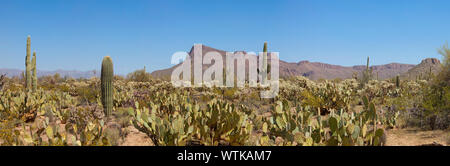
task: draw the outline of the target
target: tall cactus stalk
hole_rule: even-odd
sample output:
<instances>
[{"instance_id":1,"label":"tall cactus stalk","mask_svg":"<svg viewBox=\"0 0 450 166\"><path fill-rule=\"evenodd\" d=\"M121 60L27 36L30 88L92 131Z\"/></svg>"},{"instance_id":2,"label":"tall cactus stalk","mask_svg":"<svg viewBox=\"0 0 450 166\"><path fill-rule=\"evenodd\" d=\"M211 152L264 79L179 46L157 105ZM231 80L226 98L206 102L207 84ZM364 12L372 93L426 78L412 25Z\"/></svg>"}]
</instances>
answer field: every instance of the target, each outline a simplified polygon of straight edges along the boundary
<instances>
[{"instance_id":1,"label":"tall cactus stalk","mask_svg":"<svg viewBox=\"0 0 450 166\"><path fill-rule=\"evenodd\" d=\"M370 69L369 62L369 57L367 57L366 71L368 75L370 71L368 70Z\"/></svg>"},{"instance_id":2,"label":"tall cactus stalk","mask_svg":"<svg viewBox=\"0 0 450 166\"><path fill-rule=\"evenodd\" d=\"M369 81L372 77L372 69L370 69L369 61L370 59L368 56L367 59L366 70L364 71L362 71L362 75L361 84L363 87L366 83L370 82Z\"/></svg>"},{"instance_id":3,"label":"tall cactus stalk","mask_svg":"<svg viewBox=\"0 0 450 166\"><path fill-rule=\"evenodd\" d=\"M262 73L262 81L260 81L264 84L266 84L267 78L267 42L264 43L263 52L263 58L262 71L261 69Z\"/></svg>"},{"instance_id":4,"label":"tall cactus stalk","mask_svg":"<svg viewBox=\"0 0 450 166\"><path fill-rule=\"evenodd\" d=\"M104 110L105 116L108 117L112 114L113 104L113 66L112 59L108 56L107 56L103 58L101 72L101 90L102 102Z\"/></svg>"},{"instance_id":5,"label":"tall cactus stalk","mask_svg":"<svg viewBox=\"0 0 450 166\"><path fill-rule=\"evenodd\" d=\"M34 93L37 89L37 76L36 67L37 69L36 64L36 53L34 50L32 60L32 65L31 63L32 67L32 90Z\"/></svg>"},{"instance_id":6,"label":"tall cactus stalk","mask_svg":"<svg viewBox=\"0 0 450 166\"><path fill-rule=\"evenodd\" d=\"M31 38L29 35L27 38L26 56L25 63L26 67L25 76L25 84L26 90L30 90L31 86L32 88L31 73L31 69L32 67L30 62L31 46Z\"/></svg>"},{"instance_id":7,"label":"tall cactus stalk","mask_svg":"<svg viewBox=\"0 0 450 166\"><path fill-rule=\"evenodd\" d=\"M395 80L396 84L396 87L399 88L400 86L400 79L398 74L396 77L396 82Z\"/></svg>"}]
</instances>

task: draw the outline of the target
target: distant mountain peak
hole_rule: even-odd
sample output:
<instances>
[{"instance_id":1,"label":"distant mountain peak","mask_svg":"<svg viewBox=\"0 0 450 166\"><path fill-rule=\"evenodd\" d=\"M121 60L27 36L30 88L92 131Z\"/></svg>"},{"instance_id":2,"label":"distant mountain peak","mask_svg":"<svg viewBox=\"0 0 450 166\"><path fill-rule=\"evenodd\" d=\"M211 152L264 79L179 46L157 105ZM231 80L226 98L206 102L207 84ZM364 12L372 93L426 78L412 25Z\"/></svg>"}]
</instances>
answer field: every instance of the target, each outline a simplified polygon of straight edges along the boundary
<instances>
[{"instance_id":1,"label":"distant mountain peak","mask_svg":"<svg viewBox=\"0 0 450 166\"><path fill-rule=\"evenodd\" d=\"M404 73L400 76L407 79L428 79L430 76L430 74L435 74L441 70L440 60L439 60L436 58L425 58L427 59L423 59L420 64L417 65L412 68L405 73Z\"/></svg>"},{"instance_id":2,"label":"distant mountain peak","mask_svg":"<svg viewBox=\"0 0 450 166\"><path fill-rule=\"evenodd\" d=\"M221 50L211 47L201 44L200 44L202 47L202 53L204 54L211 51L215 51L220 53L222 54L223 52L223 55L226 51ZM189 55L192 56L193 56L194 46L196 45L192 46L189 52Z\"/></svg>"},{"instance_id":3,"label":"distant mountain peak","mask_svg":"<svg viewBox=\"0 0 450 166\"><path fill-rule=\"evenodd\" d=\"M420 64L434 64L432 65L440 64L440 60L436 58L425 58L427 59L423 59Z\"/></svg>"},{"instance_id":4,"label":"distant mountain peak","mask_svg":"<svg viewBox=\"0 0 450 166\"><path fill-rule=\"evenodd\" d=\"M310 62L306 60L301 60L303 61L298 62L299 65L306 64L310 63Z\"/></svg>"}]
</instances>

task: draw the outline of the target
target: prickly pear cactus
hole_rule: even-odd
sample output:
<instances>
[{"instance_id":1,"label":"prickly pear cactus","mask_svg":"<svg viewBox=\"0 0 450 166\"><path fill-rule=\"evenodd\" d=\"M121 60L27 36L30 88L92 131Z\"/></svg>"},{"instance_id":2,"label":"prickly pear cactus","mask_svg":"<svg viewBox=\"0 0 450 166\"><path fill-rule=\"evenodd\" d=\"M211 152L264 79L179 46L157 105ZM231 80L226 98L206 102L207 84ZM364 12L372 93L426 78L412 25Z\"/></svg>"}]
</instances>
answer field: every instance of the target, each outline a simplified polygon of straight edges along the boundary
<instances>
[{"instance_id":1,"label":"prickly pear cactus","mask_svg":"<svg viewBox=\"0 0 450 166\"><path fill-rule=\"evenodd\" d=\"M101 92L102 102L104 110L105 116L107 117L111 115L113 107L113 65L112 60L109 56L105 56L102 62L101 75Z\"/></svg>"}]
</instances>

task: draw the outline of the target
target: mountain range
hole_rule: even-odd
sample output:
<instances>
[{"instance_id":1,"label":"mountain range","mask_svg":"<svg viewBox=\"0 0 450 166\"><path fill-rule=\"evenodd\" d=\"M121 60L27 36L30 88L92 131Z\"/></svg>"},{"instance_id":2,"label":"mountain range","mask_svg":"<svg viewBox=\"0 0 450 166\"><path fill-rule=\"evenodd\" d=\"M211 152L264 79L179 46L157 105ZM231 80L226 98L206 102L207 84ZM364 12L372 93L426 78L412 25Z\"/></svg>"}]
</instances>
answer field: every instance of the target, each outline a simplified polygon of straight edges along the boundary
<instances>
[{"instance_id":1,"label":"mountain range","mask_svg":"<svg viewBox=\"0 0 450 166\"><path fill-rule=\"evenodd\" d=\"M366 65L343 66L317 62L301 61L296 63L294 62L288 62L281 60L279 62L279 69L280 77L304 76L312 80L325 79L334 79L339 78L343 79L352 78L356 73L359 77L366 68ZM440 61L435 58L425 58L419 65L412 64L392 63L381 65L370 66L373 72L374 79L388 79L400 75L400 77L408 79L422 78L426 78L430 73L435 74L440 70ZM100 77L100 72L98 71L57 70L53 71L48 71L38 70L37 73L38 77L59 73L61 77L84 78L89 78L93 76ZM173 70L181 64L179 64L169 68L160 70L153 71L151 75L156 78L169 79ZM18 76L22 74L23 70L0 68L0 74L5 74L9 77ZM202 52L203 56L208 52L215 51L222 55L224 64L225 67L225 57L226 51L220 50L208 46L202 45ZM189 56L193 56L194 45L189 52ZM210 65L203 65L203 70L206 70ZM246 63L246 72L248 72L248 63ZM244 51L234 51L237 52L247 53ZM268 60L270 63L270 56L268 56Z\"/></svg>"},{"instance_id":2,"label":"mountain range","mask_svg":"<svg viewBox=\"0 0 450 166\"><path fill-rule=\"evenodd\" d=\"M49 71L41 70L37 70L36 73L38 77L44 76L53 75L57 73L63 78L65 77L80 78L89 78L95 75L95 76L99 77L100 76L100 72L92 70L93 71L87 71L67 70L59 70ZM23 71L24 70L14 69L0 68L0 75L6 74L6 76L11 77L17 76L21 76Z\"/></svg>"},{"instance_id":3,"label":"mountain range","mask_svg":"<svg viewBox=\"0 0 450 166\"><path fill-rule=\"evenodd\" d=\"M302 61L296 63L294 62L288 62L281 60L279 62L279 71L280 77L304 76L312 80L325 79L334 79L339 78L343 79L352 78L355 73L360 76L362 71L366 69L366 65L357 65L348 67L344 66L316 62ZM439 71L440 65L440 61L435 58L425 58L419 65L412 64L392 63L381 65L369 66L372 69L374 78L382 80L394 77L400 75L411 79L423 72L427 71L431 68L431 72L435 73ZM155 71L151 73L153 77L168 79L169 78L173 70L181 64L179 64L169 68ZM203 57L208 52L215 51L221 54L223 58L224 65L225 67L225 57L226 51L213 48L208 46L202 45L202 51ZM193 57L193 51L194 47L193 46L189 52L189 56ZM207 69L211 65L203 65L203 70ZM248 72L248 63L246 63L246 72ZM245 51L234 51L237 52L247 53ZM270 62L270 55L267 60Z\"/></svg>"}]
</instances>

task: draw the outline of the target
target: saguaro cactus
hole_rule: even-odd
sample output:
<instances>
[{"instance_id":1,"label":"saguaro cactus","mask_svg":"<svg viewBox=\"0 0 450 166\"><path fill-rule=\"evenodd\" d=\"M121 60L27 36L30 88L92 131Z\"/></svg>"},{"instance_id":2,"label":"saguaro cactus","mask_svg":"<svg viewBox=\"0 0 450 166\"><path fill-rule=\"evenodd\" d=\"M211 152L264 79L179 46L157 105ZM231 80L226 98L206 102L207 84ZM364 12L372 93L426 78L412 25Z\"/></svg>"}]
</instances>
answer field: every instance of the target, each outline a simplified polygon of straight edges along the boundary
<instances>
[{"instance_id":1,"label":"saguaro cactus","mask_svg":"<svg viewBox=\"0 0 450 166\"><path fill-rule=\"evenodd\" d=\"M33 92L35 92L37 88L37 76L36 67L37 69L36 64L36 53L34 50L33 54L32 61L32 87Z\"/></svg>"},{"instance_id":2,"label":"saguaro cactus","mask_svg":"<svg viewBox=\"0 0 450 166\"><path fill-rule=\"evenodd\" d=\"M31 38L29 35L27 38L26 56L25 63L26 67L25 76L25 86L28 91L30 89L32 85L31 78L31 69L32 67L30 61L31 47L30 49L31 42Z\"/></svg>"},{"instance_id":3,"label":"saguaro cactus","mask_svg":"<svg viewBox=\"0 0 450 166\"><path fill-rule=\"evenodd\" d=\"M368 83L369 79L370 81L372 77L372 69L370 68L369 61L369 57L367 57L367 59L366 70L362 72L361 86L362 85L366 85L364 84Z\"/></svg>"},{"instance_id":4,"label":"saguaro cactus","mask_svg":"<svg viewBox=\"0 0 450 166\"><path fill-rule=\"evenodd\" d=\"M260 81L264 84L266 83L267 79L267 58L268 60L267 55L267 42L264 42L263 53L263 58L262 71L261 69L262 75L262 81Z\"/></svg>"},{"instance_id":5,"label":"saguaro cactus","mask_svg":"<svg viewBox=\"0 0 450 166\"><path fill-rule=\"evenodd\" d=\"M370 58L368 56L367 58L366 71L367 81L371 80L372 78L372 69L370 67L369 62Z\"/></svg>"},{"instance_id":6,"label":"saguaro cactus","mask_svg":"<svg viewBox=\"0 0 450 166\"><path fill-rule=\"evenodd\" d=\"M398 74L396 77L396 82L395 80L396 86L398 89L400 86L400 79Z\"/></svg>"},{"instance_id":7,"label":"saguaro cactus","mask_svg":"<svg viewBox=\"0 0 450 166\"><path fill-rule=\"evenodd\" d=\"M367 72L369 72L369 57L367 57L366 71Z\"/></svg>"},{"instance_id":8,"label":"saguaro cactus","mask_svg":"<svg viewBox=\"0 0 450 166\"><path fill-rule=\"evenodd\" d=\"M104 110L105 116L107 117L111 115L113 107L113 66L112 59L108 56L107 56L103 58L101 72L101 90L102 102Z\"/></svg>"}]
</instances>

